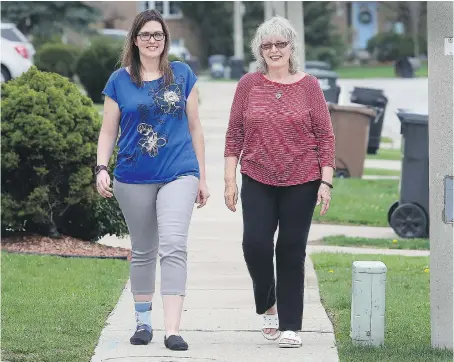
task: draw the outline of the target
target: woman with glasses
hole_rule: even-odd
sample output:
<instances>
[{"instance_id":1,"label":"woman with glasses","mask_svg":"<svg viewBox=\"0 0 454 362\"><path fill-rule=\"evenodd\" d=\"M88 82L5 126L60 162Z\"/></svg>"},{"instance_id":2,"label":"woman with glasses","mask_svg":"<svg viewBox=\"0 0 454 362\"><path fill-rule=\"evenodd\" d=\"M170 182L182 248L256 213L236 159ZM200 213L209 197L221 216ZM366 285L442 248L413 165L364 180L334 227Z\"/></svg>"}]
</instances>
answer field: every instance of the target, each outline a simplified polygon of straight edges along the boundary
<instances>
[{"instance_id":1,"label":"woman with glasses","mask_svg":"<svg viewBox=\"0 0 454 362\"><path fill-rule=\"evenodd\" d=\"M246 74L238 83L231 110L225 145L225 204L232 211L236 211L238 192L236 177L237 164L240 158L242 178L241 194L243 225L243 253L252 281L257 315L262 315L262 334L269 340L279 339L279 347L300 347L302 342L298 332L302 327L304 279L304 268L307 240L315 205L322 204L320 214L324 216L330 205L330 194L335 164L334 149L335 142L330 116L324 96L317 79L299 70L298 57L299 39L290 21L280 17L275 17L260 25L253 39L251 46L257 65L258 72ZM278 225L279 230L275 249L274 238ZM276 279L273 261L276 256Z\"/></svg>"},{"instance_id":2,"label":"woman with glasses","mask_svg":"<svg viewBox=\"0 0 454 362\"><path fill-rule=\"evenodd\" d=\"M164 345L171 350L186 350L189 346L180 335L179 330L187 277L187 242L189 225L195 202L199 208L205 205L209 196L205 175L204 139L198 113L198 96L195 88L196 76L186 64L179 62L168 63L168 54L170 40L169 31L159 12L153 10L140 13L134 20L122 53L122 67L111 74L103 92L105 98L103 122L99 137L96 176L97 189L102 196L108 198L114 195L118 201L129 229L132 247L130 269L131 288L135 304L136 330L130 341L133 345L148 344L153 336L151 316L152 300L155 290L156 263L158 253L160 258L161 276L160 292L163 300L165 327ZM120 131L120 136L117 143L119 148L112 187L107 167Z\"/></svg>"}]
</instances>

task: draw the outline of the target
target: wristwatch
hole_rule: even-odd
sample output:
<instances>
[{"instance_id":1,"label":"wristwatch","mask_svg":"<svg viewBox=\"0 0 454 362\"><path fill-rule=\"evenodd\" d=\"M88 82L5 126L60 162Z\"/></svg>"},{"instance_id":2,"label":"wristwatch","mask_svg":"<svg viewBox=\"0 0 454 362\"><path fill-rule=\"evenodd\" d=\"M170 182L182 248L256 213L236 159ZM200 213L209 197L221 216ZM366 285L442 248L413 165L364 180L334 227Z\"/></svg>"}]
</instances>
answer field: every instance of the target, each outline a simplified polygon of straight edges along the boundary
<instances>
[{"instance_id":1,"label":"wristwatch","mask_svg":"<svg viewBox=\"0 0 454 362\"><path fill-rule=\"evenodd\" d=\"M99 174L100 171L104 170L108 171L108 170L107 166L103 165L97 165L95 168L95 175Z\"/></svg>"}]
</instances>

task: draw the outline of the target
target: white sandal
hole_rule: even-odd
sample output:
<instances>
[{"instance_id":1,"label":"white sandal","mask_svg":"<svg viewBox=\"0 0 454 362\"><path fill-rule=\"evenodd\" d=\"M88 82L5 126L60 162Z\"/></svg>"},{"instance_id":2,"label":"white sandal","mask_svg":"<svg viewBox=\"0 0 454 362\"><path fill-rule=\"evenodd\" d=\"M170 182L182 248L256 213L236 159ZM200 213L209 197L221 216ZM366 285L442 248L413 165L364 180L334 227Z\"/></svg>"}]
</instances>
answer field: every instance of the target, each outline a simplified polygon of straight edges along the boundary
<instances>
[{"instance_id":1,"label":"white sandal","mask_svg":"<svg viewBox=\"0 0 454 362\"><path fill-rule=\"evenodd\" d=\"M279 347L282 348L297 348L302 346L302 342L300 337L296 332L292 331L286 331L284 332L283 332L279 341Z\"/></svg>"},{"instance_id":2,"label":"white sandal","mask_svg":"<svg viewBox=\"0 0 454 362\"><path fill-rule=\"evenodd\" d=\"M263 336L268 340L274 340L278 339L280 335L278 315L276 314L263 314L262 317L263 318L261 331ZM276 332L273 334L264 332L265 329L276 329Z\"/></svg>"}]
</instances>

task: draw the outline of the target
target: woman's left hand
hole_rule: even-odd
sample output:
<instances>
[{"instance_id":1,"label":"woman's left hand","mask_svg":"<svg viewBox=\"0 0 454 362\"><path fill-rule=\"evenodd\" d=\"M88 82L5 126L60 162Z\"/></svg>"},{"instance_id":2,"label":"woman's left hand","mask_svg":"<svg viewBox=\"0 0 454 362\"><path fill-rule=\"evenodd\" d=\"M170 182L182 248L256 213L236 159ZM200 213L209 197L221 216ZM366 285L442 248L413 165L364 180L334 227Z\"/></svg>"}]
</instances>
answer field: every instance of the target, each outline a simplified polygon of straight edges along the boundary
<instances>
[{"instance_id":1,"label":"woman's left hand","mask_svg":"<svg viewBox=\"0 0 454 362\"><path fill-rule=\"evenodd\" d=\"M321 216L325 215L328 210L330 206L331 192L331 188L325 184L321 184L318 191L317 200L317 207L321 203L322 205L320 213Z\"/></svg>"},{"instance_id":2,"label":"woman's left hand","mask_svg":"<svg viewBox=\"0 0 454 362\"><path fill-rule=\"evenodd\" d=\"M197 208L201 208L206 205L207 201L210 196L206 182L202 181L200 181L198 191L196 203L200 205L197 206Z\"/></svg>"}]
</instances>

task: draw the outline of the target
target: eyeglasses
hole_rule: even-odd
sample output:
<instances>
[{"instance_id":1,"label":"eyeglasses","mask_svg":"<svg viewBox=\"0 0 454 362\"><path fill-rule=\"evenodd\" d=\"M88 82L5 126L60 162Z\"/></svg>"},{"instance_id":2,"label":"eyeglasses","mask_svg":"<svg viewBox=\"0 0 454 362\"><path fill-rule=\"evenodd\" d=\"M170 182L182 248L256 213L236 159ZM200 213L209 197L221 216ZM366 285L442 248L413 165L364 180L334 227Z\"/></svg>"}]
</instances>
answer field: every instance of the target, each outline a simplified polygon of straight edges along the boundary
<instances>
[{"instance_id":1,"label":"eyeglasses","mask_svg":"<svg viewBox=\"0 0 454 362\"><path fill-rule=\"evenodd\" d=\"M261 44L260 47L263 50L271 50L273 46L273 45L278 49L284 49L290 43L288 42L279 42L275 43L269 43Z\"/></svg>"},{"instance_id":2,"label":"eyeglasses","mask_svg":"<svg viewBox=\"0 0 454 362\"><path fill-rule=\"evenodd\" d=\"M146 32L142 32L144 33L139 33L137 36L143 41L148 41L153 37L155 41L161 41L165 38L165 34L162 32L156 32L152 33Z\"/></svg>"}]
</instances>

